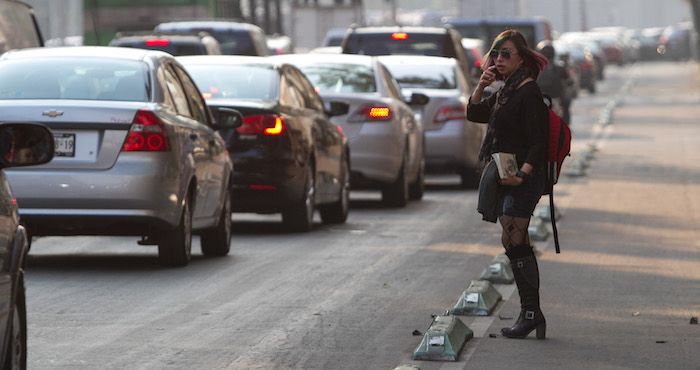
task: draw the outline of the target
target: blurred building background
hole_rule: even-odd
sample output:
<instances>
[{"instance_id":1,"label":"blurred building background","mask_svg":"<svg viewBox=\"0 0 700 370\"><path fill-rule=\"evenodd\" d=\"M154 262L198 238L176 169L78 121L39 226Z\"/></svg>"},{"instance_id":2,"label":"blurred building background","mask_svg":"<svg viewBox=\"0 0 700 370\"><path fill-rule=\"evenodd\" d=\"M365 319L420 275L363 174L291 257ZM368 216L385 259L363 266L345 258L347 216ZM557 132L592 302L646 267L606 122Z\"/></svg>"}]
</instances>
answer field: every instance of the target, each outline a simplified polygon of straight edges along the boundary
<instances>
[{"instance_id":1,"label":"blurred building background","mask_svg":"<svg viewBox=\"0 0 700 370\"><path fill-rule=\"evenodd\" d=\"M630 28L659 27L692 20L691 3L697 0L438 0L24 0L34 7L45 39L69 43L84 36L85 40L104 44L116 31L152 29L154 25L165 20L189 18L236 18L259 25L269 34L285 34L291 37L296 45L307 48L317 46L328 29L348 27L351 22L366 25L404 24L427 25L439 25L444 16L469 17L506 16L542 16L549 20L552 27L557 32L580 31L603 26L622 26Z\"/></svg>"}]
</instances>

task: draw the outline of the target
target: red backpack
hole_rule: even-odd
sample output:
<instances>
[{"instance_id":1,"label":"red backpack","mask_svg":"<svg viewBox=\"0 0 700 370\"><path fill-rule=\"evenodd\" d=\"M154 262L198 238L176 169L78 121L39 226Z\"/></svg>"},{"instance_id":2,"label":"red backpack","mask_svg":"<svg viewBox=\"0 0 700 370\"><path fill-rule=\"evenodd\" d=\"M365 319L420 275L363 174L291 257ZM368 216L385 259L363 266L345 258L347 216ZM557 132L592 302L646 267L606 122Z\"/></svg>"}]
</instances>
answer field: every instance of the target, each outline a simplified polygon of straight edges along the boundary
<instances>
[{"instance_id":1,"label":"red backpack","mask_svg":"<svg viewBox=\"0 0 700 370\"><path fill-rule=\"evenodd\" d=\"M545 100L549 100L547 107L549 112L548 137L548 151L546 167L546 181L544 194L549 194L550 206L550 216L555 244L556 253L560 253L557 228L556 229L553 195L553 187L558 181L560 175L563 162L566 157L570 155L571 141L571 131L566 122L555 112L551 109L552 103L552 98L546 94L542 94Z\"/></svg>"}]
</instances>

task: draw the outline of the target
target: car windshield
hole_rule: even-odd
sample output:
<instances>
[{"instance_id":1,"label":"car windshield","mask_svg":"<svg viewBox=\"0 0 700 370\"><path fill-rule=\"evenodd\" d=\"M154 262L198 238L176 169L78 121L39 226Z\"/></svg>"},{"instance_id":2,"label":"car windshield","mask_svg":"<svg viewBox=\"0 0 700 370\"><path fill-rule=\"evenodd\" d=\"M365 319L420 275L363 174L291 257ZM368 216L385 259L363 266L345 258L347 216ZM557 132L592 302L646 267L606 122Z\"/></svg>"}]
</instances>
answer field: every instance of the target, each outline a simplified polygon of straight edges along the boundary
<instances>
[{"instance_id":1,"label":"car windshield","mask_svg":"<svg viewBox=\"0 0 700 370\"><path fill-rule=\"evenodd\" d=\"M447 65L434 65L398 64L385 64L390 72L395 78L402 88L416 88L439 89L457 89L457 78L454 67Z\"/></svg>"},{"instance_id":2,"label":"car windshield","mask_svg":"<svg viewBox=\"0 0 700 370\"><path fill-rule=\"evenodd\" d=\"M355 64L343 64L336 63L332 64L297 65L307 77L313 86L321 93L325 92L336 93L364 93L377 92L376 87L374 73L370 66L359 65Z\"/></svg>"},{"instance_id":3,"label":"car windshield","mask_svg":"<svg viewBox=\"0 0 700 370\"><path fill-rule=\"evenodd\" d=\"M192 77L205 99L240 99L269 100L278 98L278 83L279 75L277 71L267 66L229 65L191 64L186 66L188 72Z\"/></svg>"},{"instance_id":4,"label":"car windshield","mask_svg":"<svg viewBox=\"0 0 700 370\"><path fill-rule=\"evenodd\" d=\"M350 36L347 41L344 52L350 54L358 54L378 56L383 55L419 55L449 57L457 57L456 52L450 38L447 34L388 33L370 34L363 34L357 33Z\"/></svg>"},{"instance_id":5,"label":"car windshield","mask_svg":"<svg viewBox=\"0 0 700 370\"><path fill-rule=\"evenodd\" d=\"M143 62L128 60L117 60L102 58L70 57L54 57L56 58L26 59L8 60L3 62L0 71L0 99L69 99L94 100L148 101L150 88L147 82L147 67Z\"/></svg>"}]
</instances>

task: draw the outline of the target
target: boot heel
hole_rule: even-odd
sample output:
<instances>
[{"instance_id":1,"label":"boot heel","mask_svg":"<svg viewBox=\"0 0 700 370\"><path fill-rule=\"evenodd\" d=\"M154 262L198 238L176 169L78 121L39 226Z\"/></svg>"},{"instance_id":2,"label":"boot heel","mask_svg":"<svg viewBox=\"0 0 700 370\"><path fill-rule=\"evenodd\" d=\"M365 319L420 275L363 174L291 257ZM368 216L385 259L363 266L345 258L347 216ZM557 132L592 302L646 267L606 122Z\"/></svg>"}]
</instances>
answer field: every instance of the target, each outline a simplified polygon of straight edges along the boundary
<instances>
[{"instance_id":1,"label":"boot heel","mask_svg":"<svg viewBox=\"0 0 700 370\"><path fill-rule=\"evenodd\" d=\"M546 333L546 323L544 324L542 324L536 327L536 335L537 339L541 339L539 340L545 339Z\"/></svg>"}]
</instances>

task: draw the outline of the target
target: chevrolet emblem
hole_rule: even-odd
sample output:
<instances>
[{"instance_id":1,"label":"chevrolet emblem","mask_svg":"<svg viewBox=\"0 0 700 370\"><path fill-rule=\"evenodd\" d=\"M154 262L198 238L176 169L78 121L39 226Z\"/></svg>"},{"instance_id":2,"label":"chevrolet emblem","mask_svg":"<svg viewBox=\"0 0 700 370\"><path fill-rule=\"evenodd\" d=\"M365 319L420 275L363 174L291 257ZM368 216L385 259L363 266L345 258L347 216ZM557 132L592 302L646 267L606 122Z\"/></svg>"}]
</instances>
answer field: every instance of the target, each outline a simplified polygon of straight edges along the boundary
<instances>
[{"instance_id":1,"label":"chevrolet emblem","mask_svg":"<svg viewBox=\"0 0 700 370\"><path fill-rule=\"evenodd\" d=\"M55 109L51 109L43 112L42 115L47 116L51 118L54 118L58 116L62 116L63 115L63 111L59 111Z\"/></svg>"}]
</instances>

